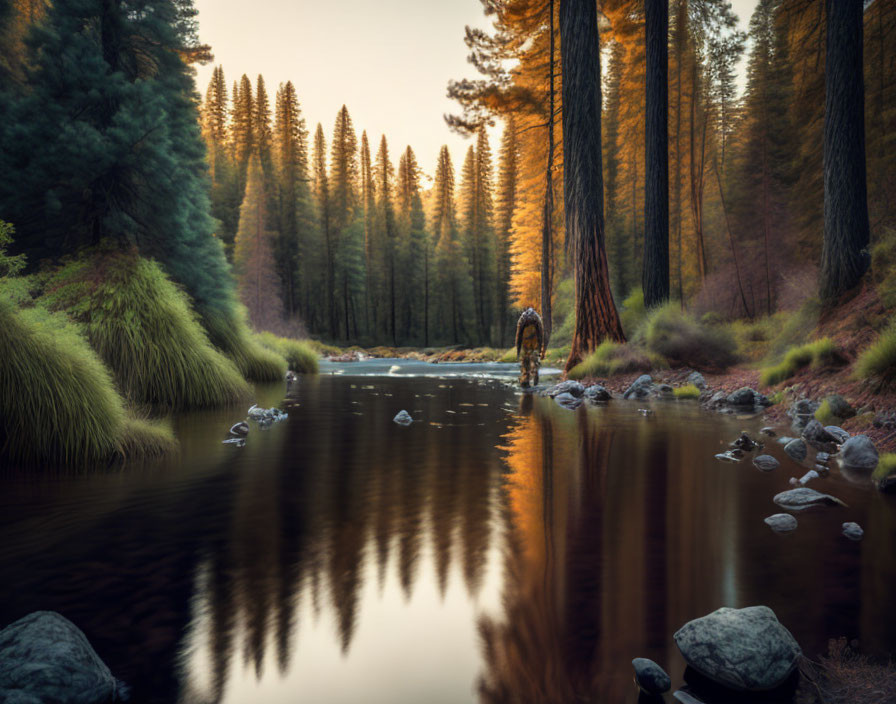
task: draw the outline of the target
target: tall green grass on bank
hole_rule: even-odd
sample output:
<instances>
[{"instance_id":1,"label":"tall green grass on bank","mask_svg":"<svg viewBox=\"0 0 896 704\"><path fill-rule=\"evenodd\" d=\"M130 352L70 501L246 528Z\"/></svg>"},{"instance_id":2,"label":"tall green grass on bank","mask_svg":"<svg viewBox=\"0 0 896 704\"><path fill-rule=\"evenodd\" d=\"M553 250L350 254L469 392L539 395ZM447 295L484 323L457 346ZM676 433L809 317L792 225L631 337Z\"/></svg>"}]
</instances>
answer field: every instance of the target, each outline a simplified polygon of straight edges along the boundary
<instances>
[{"instance_id":1,"label":"tall green grass on bank","mask_svg":"<svg viewBox=\"0 0 896 704\"><path fill-rule=\"evenodd\" d=\"M643 345L649 350L667 360L674 365L688 366L698 369L726 369L737 361L736 344L733 336L723 327L704 324L698 321L690 314L683 311L678 303L671 302L650 310L632 339L634 343Z\"/></svg>"},{"instance_id":2,"label":"tall green grass on bank","mask_svg":"<svg viewBox=\"0 0 896 704\"><path fill-rule=\"evenodd\" d=\"M836 363L838 359L837 349L833 341L829 338L825 338L788 350L781 362L773 366L764 368L760 375L760 382L762 386L772 386L792 377L805 367L810 366L817 368Z\"/></svg>"},{"instance_id":3,"label":"tall green grass on bank","mask_svg":"<svg viewBox=\"0 0 896 704\"><path fill-rule=\"evenodd\" d=\"M287 369L287 362L281 354L262 345L253 335L246 320L245 312L241 308L229 315L213 312L205 313L202 317L202 322L211 342L229 358L233 361L244 377L254 382L271 382L283 380Z\"/></svg>"},{"instance_id":4,"label":"tall green grass on bank","mask_svg":"<svg viewBox=\"0 0 896 704\"><path fill-rule=\"evenodd\" d=\"M169 426L141 420L129 415L108 371L76 326L63 314L52 314L39 307L17 309L8 297L0 295L0 455L27 464L78 466L109 462L118 458L164 454L178 445Z\"/></svg>"},{"instance_id":5,"label":"tall green grass on bank","mask_svg":"<svg viewBox=\"0 0 896 704\"><path fill-rule=\"evenodd\" d=\"M877 340L862 353L855 362L854 371L855 376L862 379L876 379L883 385L888 385L896 383L896 322L894 322L880 334Z\"/></svg>"},{"instance_id":6,"label":"tall green grass on bank","mask_svg":"<svg viewBox=\"0 0 896 704\"><path fill-rule=\"evenodd\" d=\"M318 374L318 355L310 345L304 342L288 338L280 337L269 332L257 333L256 338L261 345L283 357L286 361L289 369L297 373L312 374Z\"/></svg>"},{"instance_id":7,"label":"tall green grass on bank","mask_svg":"<svg viewBox=\"0 0 896 704\"><path fill-rule=\"evenodd\" d=\"M668 366L665 360L659 355L632 345L619 344L609 341L605 341L592 353L568 372L568 379L580 379L588 377L607 377L637 371L649 371L655 368L664 368Z\"/></svg>"},{"instance_id":8,"label":"tall green grass on bank","mask_svg":"<svg viewBox=\"0 0 896 704\"><path fill-rule=\"evenodd\" d=\"M250 388L233 363L212 346L191 308L186 295L169 280L156 263L129 253L102 253L67 264L49 276L44 283L45 292L41 301L53 309L65 310L84 326L89 342L112 372L120 389L131 402L171 408L198 408L218 406L247 398L250 394Z\"/></svg>"}]
</instances>

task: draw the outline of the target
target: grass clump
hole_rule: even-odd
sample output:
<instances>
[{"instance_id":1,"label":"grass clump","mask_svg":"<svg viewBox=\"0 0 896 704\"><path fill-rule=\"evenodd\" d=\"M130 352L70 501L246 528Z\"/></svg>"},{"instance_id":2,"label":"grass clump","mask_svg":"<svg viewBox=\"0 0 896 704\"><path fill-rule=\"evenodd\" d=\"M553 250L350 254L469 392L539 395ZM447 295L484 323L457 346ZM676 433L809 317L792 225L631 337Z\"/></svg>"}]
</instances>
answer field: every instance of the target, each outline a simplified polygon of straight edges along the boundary
<instances>
[{"instance_id":1,"label":"grass clump","mask_svg":"<svg viewBox=\"0 0 896 704\"><path fill-rule=\"evenodd\" d=\"M780 363L763 369L760 375L760 383L764 386L774 385L794 376L799 370L811 365L814 369L836 363L839 358L836 346L830 338L824 338L807 344L789 349Z\"/></svg>"},{"instance_id":2,"label":"grass clump","mask_svg":"<svg viewBox=\"0 0 896 704\"><path fill-rule=\"evenodd\" d=\"M678 305L672 302L650 311L644 323L634 337L635 341L642 341L647 348L674 364L703 368L725 369L737 361L734 338L723 328L709 326L699 323L690 315L682 311Z\"/></svg>"},{"instance_id":3,"label":"grass clump","mask_svg":"<svg viewBox=\"0 0 896 704\"><path fill-rule=\"evenodd\" d=\"M896 308L896 228L885 228L880 239L873 247L871 251L872 262L871 271L873 280L882 301L888 309Z\"/></svg>"},{"instance_id":4,"label":"grass clump","mask_svg":"<svg viewBox=\"0 0 896 704\"><path fill-rule=\"evenodd\" d=\"M701 392L694 384L689 384L684 386L678 387L673 389L673 393L676 399L688 400L699 399Z\"/></svg>"},{"instance_id":5,"label":"grass clump","mask_svg":"<svg viewBox=\"0 0 896 704\"><path fill-rule=\"evenodd\" d=\"M342 349L336 346L328 344L318 340L310 339L306 342L317 354L318 356L323 357L338 356L342 354Z\"/></svg>"},{"instance_id":6,"label":"grass clump","mask_svg":"<svg viewBox=\"0 0 896 704\"><path fill-rule=\"evenodd\" d=\"M177 450L178 444L171 426L168 421L139 418L132 415L126 415L118 443L118 451L124 458L141 457L151 458L163 456Z\"/></svg>"},{"instance_id":7,"label":"grass clump","mask_svg":"<svg viewBox=\"0 0 896 704\"><path fill-rule=\"evenodd\" d=\"M854 365L854 376L863 379L876 379L883 385L889 385L896 381L896 322L894 322L880 334L879 338L870 346L860 354Z\"/></svg>"},{"instance_id":8,"label":"grass clump","mask_svg":"<svg viewBox=\"0 0 896 704\"><path fill-rule=\"evenodd\" d=\"M264 347L275 352L285 359L289 369L297 373L318 374L318 355L311 345L305 342L277 336L269 332L263 332L256 335L258 342Z\"/></svg>"},{"instance_id":9,"label":"grass clump","mask_svg":"<svg viewBox=\"0 0 896 704\"><path fill-rule=\"evenodd\" d=\"M872 474L872 479L876 481L880 481L896 473L896 453L885 453L880 455L878 464L873 473Z\"/></svg>"},{"instance_id":10,"label":"grass clump","mask_svg":"<svg viewBox=\"0 0 896 704\"><path fill-rule=\"evenodd\" d=\"M217 312L203 313L202 322L212 344L234 363L241 374L248 380L263 383L283 380L287 369L287 362L280 354L263 346L253 335L248 326L244 309L240 307L234 312L229 314Z\"/></svg>"},{"instance_id":11,"label":"grass clump","mask_svg":"<svg viewBox=\"0 0 896 704\"><path fill-rule=\"evenodd\" d=\"M169 280L156 263L129 253L104 253L68 264L48 277L42 301L53 308L65 310L83 325L90 343L112 372L121 391L132 403L178 408L197 408L218 406L246 398L251 391L233 363L212 346L191 308L186 295Z\"/></svg>"},{"instance_id":12,"label":"grass clump","mask_svg":"<svg viewBox=\"0 0 896 704\"><path fill-rule=\"evenodd\" d=\"M509 349L502 355L498 361L504 363L512 363L516 362L518 358L517 353L515 347Z\"/></svg>"},{"instance_id":13,"label":"grass clump","mask_svg":"<svg viewBox=\"0 0 896 704\"><path fill-rule=\"evenodd\" d=\"M643 293L641 289L637 289L624 299L619 314L623 330L627 338L632 338L647 318L647 310L645 306Z\"/></svg>"},{"instance_id":14,"label":"grass clump","mask_svg":"<svg viewBox=\"0 0 896 704\"><path fill-rule=\"evenodd\" d=\"M667 366L665 360L660 356L633 345L605 341L592 353L579 364L569 371L568 378L573 379L580 379L588 377L608 377L620 374L637 371L648 371L655 368Z\"/></svg>"},{"instance_id":15,"label":"grass clump","mask_svg":"<svg viewBox=\"0 0 896 704\"><path fill-rule=\"evenodd\" d=\"M838 419L833 412L831 405L828 399L824 399L819 406L814 415L815 419L819 421L823 426L832 425L839 420Z\"/></svg>"}]
</instances>

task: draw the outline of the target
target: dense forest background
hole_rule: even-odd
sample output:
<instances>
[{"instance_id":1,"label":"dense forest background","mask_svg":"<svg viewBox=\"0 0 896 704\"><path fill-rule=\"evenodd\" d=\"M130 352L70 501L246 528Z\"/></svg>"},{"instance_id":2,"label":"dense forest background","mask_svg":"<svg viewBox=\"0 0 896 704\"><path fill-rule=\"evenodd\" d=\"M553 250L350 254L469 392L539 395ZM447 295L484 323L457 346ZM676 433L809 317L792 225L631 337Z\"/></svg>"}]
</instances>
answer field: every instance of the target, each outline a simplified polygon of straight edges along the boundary
<instances>
[{"instance_id":1,"label":"dense forest background","mask_svg":"<svg viewBox=\"0 0 896 704\"><path fill-rule=\"evenodd\" d=\"M518 309L531 304L543 312L553 345L569 344L574 324L572 270L564 245L562 75L558 4L552 0L482 0L489 30L468 29L465 38L477 76L455 80L447 87L459 110L446 118L450 127L472 136L463 164L453 164L446 146L428 175L411 146L390 147L385 138L356 128L345 105L338 109L332 130L305 125L297 86L288 82L269 90L262 76L229 82L218 65L202 99L194 92L192 64L212 58L198 39L195 12L189 0L51 4L43 0L2 0L0 46L4 107L2 217L16 226L15 247L32 265L112 238L157 259L191 297L204 320L234 315L237 296L256 330L366 345L425 346L450 344L508 346ZM825 95L825 3L808 0L760 0L744 35L726 0L676 0L669 4L668 61L669 272L671 295L701 316L711 312L721 319L759 316L794 307L815 294L823 231L823 138ZM601 4L602 131L606 244L612 290L622 308L639 303L645 226L645 36L642 4L607 0ZM893 228L896 2L878 0L864 6L864 48L868 198L872 245ZM746 89L739 91L735 67L745 55ZM501 124L500 144L490 144L486 125ZM99 40L75 29L95 22Z\"/></svg>"}]
</instances>

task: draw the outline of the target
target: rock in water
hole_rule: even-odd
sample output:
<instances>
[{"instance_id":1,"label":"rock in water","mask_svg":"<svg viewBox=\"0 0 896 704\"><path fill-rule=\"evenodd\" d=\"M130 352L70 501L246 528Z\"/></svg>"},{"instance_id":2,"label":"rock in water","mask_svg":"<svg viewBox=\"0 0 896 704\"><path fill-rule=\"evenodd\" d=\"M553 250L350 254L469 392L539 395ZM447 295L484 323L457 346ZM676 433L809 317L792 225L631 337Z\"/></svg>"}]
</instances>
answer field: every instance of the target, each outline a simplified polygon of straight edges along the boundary
<instances>
[{"instance_id":1,"label":"rock in water","mask_svg":"<svg viewBox=\"0 0 896 704\"><path fill-rule=\"evenodd\" d=\"M841 419L847 419L853 417L856 413L850 404L846 401L842 395L838 394L833 394L826 397L829 409L834 416Z\"/></svg>"},{"instance_id":2,"label":"rock in water","mask_svg":"<svg viewBox=\"0 0 896 704\"><path fill-rule=\"evenodd\" d=\"M737 454L734 454L739 451L734 450L730 450L723 453L715 454L715 458L721 461L728 462L737 462L741 461L741 457Z\"/></svg>"},{"instance_id":3,"label":"rock in water","mask_svg":"<svg viewBox=\"0 0 896 704\"><path fill-rule=\"evenodd\" d=\"M753 407L756 402L757 392L748 387L743 387L730 394L727 398L727 403L732 406L744 408Z\"/></svg>"},{"instance_id":4,"label":"rock in water","mask_svg":"<svg viewBox=\"0 0 896 704\"><path fill-rule=\"evenodd\" d=\"M784 450L790 457L797 461L801 461L805 459L807 455L807 450L806 443L801 439L794 439L785 445Z\"/></svg>"},{"instance_id":5,"label":"rock in water","mask_svg":"<svg viewBox=\"0 0 896 704\"><path fill-rule=\"evenodd\" d=\"M401 410L393 419L394 422L398 424L403 426L407 426L413 423L413 419L409 413L405 410Z\"/></svg>"},{"instance_id":6,"label":"rock in water","mask_svg":"<svg viewBox=\"0 0 896 704\"><path fill-rule=\"evenodd\" d=\"M779 463L777 459L769 455L761 455L753 459L753 464L762 471L772 471L778 467Z\"/></svg>"},{"instance_id":7,"label":"rock in water","mask_svg":"<svg viewBox=\"0 0 896 704\"><path fill-rule=\"evenodd\" d=\"M816 506L829 505L837 505L846 506L846 504L833 496L821 493L809 488L802 487L782 492L776 495L773 499L774 503L789 510L798 511L805 510Z\"/></svg>"},{"instance_id":8,"label":"rock in water","mask_svg":"<svg viewBox=\"0 0 896 704\"><path fill-rule=\"evenodd\" d=\"M874 469L878 463L878 453L872 441L866 435L859 435L848 438L841 448L841 455L844 465L851 468L862 469Z\"/></svg>"},{"instance_id":9,"label":"rock in water","mask_svg":"<svg viewBox=\"0 0 896 704\"><path fill-rule=\"evenodd\" d=\"M764 519L764 522L772 528L776 532L789 532L795 530L798 525L796 518L789 514L778 513Z\"/></svg>"},{"instance_id":10,"label":"rock in water","mask_svg":"<svg viewBox=\"0 0 896 704\"><path fill-rule=\"evenodd\" d=\"M842 524L843 535L849 539L855 541L861 540L863 536L863 530L856 522L848 522Z\"/></svg>"},{"instance_id":11,"label":"rock in water","mask_svg":"<svg viewBox=\"0 0 896 704\"><path fill-rule=\"evenodd\" d=\"M635 682L644 693L648 695L655 696L661 695L668 691L671 687L671 680L669 676L658 664L651 660L646 658L636 658L631 661L635 671Z\"/></svg>"},{"instance_id":12,"label":"rock in water","mask_svg":"<svg viewBox=\"0 0 896 704\"><path fill-rule=\"evenodd\" d=\"M230 428L229 433L234 436L242 437L246 437L249 433L250 427L246 422L242 421L235 424Z\"/></svg>"},{"instance_id":13,"label":"rock in water","mask_svg":"<svg viewBox=\"0 0 896 704\"><path fill-rule=\"evenodd\" d=\"M688 664L704 676L728 688L744 691L767 691L782 685L795 668L801 651L793 636L778 620L772 610L765 606L754 606L741 609L722 608L704 617L688 622L674 634L675 642Z\"/></svg>"},{"instance_id":14,"label":"rock in water","mask_svg":"<svg viewBox=\"0 0 896 704\"><path fill-rule=\"evenodd\" d=\"M806 424L802 436L810 445L819 450L827 452L832 452L836 451L836 440L821 424L818 420L813 419Z\"/></svg>"},{"instance_id":15,"label":"rock in water","mask_svg":"<svg viewBox=\"0 0 896 704\"><path fill-rule=\"evenodd\" d=\"M851 433L837 426L825 426L825 431L834 438L834 441L838 444L844 444L849 438Z\"/></svg>"},{"instance_id":16,"label":"rock in water","mask_svg":"<svg viewBox=\"0 0 896 704\"><path fill-rule=\"evenodd\" d=\"M652 376L645 374L636 379L632 384L625 392L622 397L625 399L639 399L647 397L650 393L653 383Z\"/></svg>"},{"instance_id":17,"label":"rock in water","mask_svg":"<svg viewBox=\"0 0 896 704\"><path fill-rule=\"evenodd\" d=\"M569 410L574 410L581 406L583 402L582 398L578 398L569 393L561 393L553 397L554 401L560 406Z\"/></svg>"},{"instance_id":18,"label":"rock in water","mask_svg":"<svg viewBox=\"0 0 896 704\"><path fill-rule=\"evenodd\" d=\"M611 400L612 397L610 392L603 386L596 384L586 388L584 392L584 397L593 402L602 402Z\"/></svg>"},{"instance_id":19,"label":"rock in water","mask_svg":"<svg viewBox=\"0 0 896 704\"><path fill-rule=\"evenodd\" d=\"M18 704L41 704L48 702L63 704L98 704L114 701L127 691L114 677L93 649L82 631L57 612L40 611L29 614L0 631L0 701Z\"/></svg>"},{"instance_id":20,"label":"rock in water","mask_svg":"<svg viewBox=\"0 0 896 704\"><path fill-rule=\"evenodd\" d=\"M693 385L702 391L706 390L707 386L705 379L701 373L697 371L693 371L687 378L687 383Z\"/></svg>"},{"instance_id":21,"label":"rock in water","mask_svg":"<svg viewBox=\"0 0 896 704\"><path fill-rule=\"evenodd\" d=\"M548 389L545 393L549 397L554 398L559 395L565 393L572 395L573 397L580 398L585 392L585 387L577 381L572 380L568 380L559 383Z\"/></svg>"},{"instance_id":22,"label":"rock in water","mask_svg":"<svg viewBox=\"0 0 896 704\"><path fill-rule=\"evenodd\" d=\"M820 477L819 471L814 470L810 470L799 479L797 483L801 486L805 486L810 480L816 479Z\"/></svg>"},{"instance_id":23,"label":"rock in water","mask_svg":"<svg viewBox=\"0 0 896 704\"><path fill-rule=\"evenodd\" d=\"M760 429L760 434L770 437L776 437L777 434L773 428L767 426Z\"/></svg>"}]
</instances>

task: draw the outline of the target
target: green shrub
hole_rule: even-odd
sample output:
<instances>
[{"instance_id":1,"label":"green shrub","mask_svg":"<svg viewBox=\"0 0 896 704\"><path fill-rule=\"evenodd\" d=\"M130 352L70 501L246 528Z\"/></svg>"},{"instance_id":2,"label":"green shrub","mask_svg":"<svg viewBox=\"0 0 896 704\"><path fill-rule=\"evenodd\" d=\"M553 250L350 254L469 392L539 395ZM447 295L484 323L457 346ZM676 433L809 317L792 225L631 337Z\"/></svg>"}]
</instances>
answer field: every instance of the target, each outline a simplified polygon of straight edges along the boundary
<instances>
[{"instance_id":1,"label":"green shrub","mask_svg":"<svg viewBox=\"0 0 896 704\"><path fill-rule=\"evenodd\" d=\"M218 406L249 397L250 389L232 362L212 346L189 305L186 295L169 280L155 262L130 253L106 253L66 265L46 280L43 302L54 308L64 309L83 325L90 343L113 373L120 390L134 403L177 408L194 408Z\"/></svg>"},{"instance_id":2,"label":"green shrub","mask_svg":"<svg viewBox=\"0 0 896 704\"><path fill-rule=\"evenodd\" d=\"M735 341L726 329L702 325L681 310L678 304L670 302L649 312L645 321L634 337L636 342L641 342L650 350L660 355L671 363L699 368L712 368L725 369L736 362Z\"/></svg>"},{"instance_id":3,"label":"green shrub","mask_svg":"<svg viewBox=\"0 0 896 704\"><path fill-rule=\"evenodd\" d=\"M622 307L620 311L620 320L625 334L628 339L631 339L647 317L647 311L644 302L644 297L641 289L637 289L630 294L622 303Z\"/></svg>"},{"instance_id":4,"label":"green shrub","mask_svg":"<svg viewBox=\"0 0 896 704\"><path fill-rule=\"evenodd\" d=\"M839 420L833 413L830 402L826 399L824 399L819 406L814 415L815 419L819 421L823 425L832 425Z\"/></svg>"},{"instance_id":5,"label":"green shrub","mask_svg":"<svg viewBox=\"0 0 896 704\"><path fill-rule=\"evenodd\" d=\"M768 397L771 405L777 405L785 401L785 396L784 391L780 390Z\"/></svg>"},{"instance_id":6,"label":"green shrub","mask_svg":"<svg viewBox=\"0 0 896 704\"><path fill-rule=\"evenodd\" d=\"M802 343L811 337L817 327L822 308L820 300L816 299L809 299L797 311L783 311L774 315L771 323L772 329L769 341L766 363L779 359L791 348Z\"/></svg>"},{"instance_id":7,"label":"green shrub","mask_svg":"<svg viewBox=\"0 0 896 704\"><path fill-rule=\"evenodd\" d=\"M667 366L665 360L660 356L631 344L620 344L609 341L605 341L590 355L579 364L569 371L568 375L569 379L580 379L588 377L607 377L637 371L646 371Z\"/></svg>"},{"instance_id":8,"label":"green shrub","mask_svg":"<svg viewBox=\"0 0 896 704\"><path fill-rule=\"evenodd\" d=\"M289 369L297 373L314 374L318 373L318 355L311 345L306 342L280 337L268 332L263 332L255 335L259 342L264 347L277 353L285 359Z\"/></svg>"},{"instance_id":9,"label":"green shrub","mask_svg":"<svg viewBox=\"0 0 896 704\"><path fill-rule=\"evenodd\" d=\"M517 361L517 354L515 346L514 348L511 348L506 352L503 355L498 361L505 363L513 363Z\"/></svg>"},{"instance_id":10,"label":"green shrub","mask_svg":"<svg viewBox=\"0 0 896 704\"><path fill-rule=\"evenodd\" d=\"M876 341L860 354L855 363L854 370L855 376L862 379L875 379L884 384L892 384L896 379L896 321L882 332Z\"/></svg>"},{"instance_id":11,"label":"green shrub","mask_svg":"<svg viewBox=\"0 0 896 704\"><path fill-rule=\"evenodd\" d=\"M125 459L137 457L157 457L174 452L179 447L170 423L166 421L144 419L129 415L125 419L118 445L119 452Z\"/></svg>"},{"instance_id":12,"label":"green shrub","mask_svg":"<svg viewBox=\"0 0 896 704\"><path fill-rule=\"evenodd\" d=\"M320 357L339 356L343 351L339 347L325 343L319 340L309 339L307 343Z\"/></svg>"},{"instance_id":13,"label":"green shrub","mask_svg":"<svg viewBox=\"0 0 896 704\"><path fill-rule=\"evenodd\" d=\"M242 375L248 380L258 382L268 382L279 381L284 378L287 368L287 362L280 354L264 347L256 340L249 328L246 318L245 310L240 306L237 310L229 315L211 312L205 313L202 317L202 322L210 340L224 355L234 362Z\"/></svg>"},{"instance_id":14,"label":"green shrub","mask_svg":"<svg viewBox=\"0 0 896 704\"><path fill-rule=\"evenodd\" d=\"M880 455L878 464L872 474L872 479L876 481L880 481L888 477L896 472L896 453L885 453Z\"/></svg>"},{"instance_id":15,"label":"green shrub","mask_svg":"<svg viewBox=\"0 0 896 704\"><path fill-rule=\"evenodd\" d=\"M675 388L673 390L674 396L678 399L699 399L701 392L694 384L689 384L684 386Z\"/></svg>"},{"instance_id":16,"label":"green shrub","mask_svg":"<svg viewBox=\"0 0 896 704\"><path fill-rule=\"evenodd\" d=\"M837 348L830 338L825 338L788 350L781 362L776 365L764 368L760 375L760 383L764 386L770 386L781 382L793 376L801 369L810 366L818 368L837 363L839 359Z\"/></svg>"}]
</instances>

